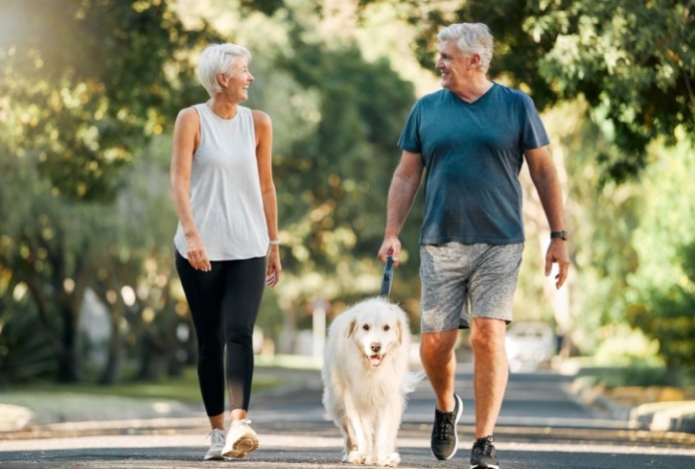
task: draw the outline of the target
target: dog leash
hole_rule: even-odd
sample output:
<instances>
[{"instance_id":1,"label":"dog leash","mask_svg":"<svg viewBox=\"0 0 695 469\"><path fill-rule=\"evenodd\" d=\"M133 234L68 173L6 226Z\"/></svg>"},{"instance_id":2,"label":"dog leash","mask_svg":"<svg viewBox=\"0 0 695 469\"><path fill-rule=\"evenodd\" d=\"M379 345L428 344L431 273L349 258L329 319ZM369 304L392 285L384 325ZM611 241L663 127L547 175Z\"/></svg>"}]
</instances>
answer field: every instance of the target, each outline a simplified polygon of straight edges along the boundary
<instances>
[{"instance_id":1,"label":"dog leash","mask_svg":"<svg viewBox=\"0 0 695 469\"><path fill-rule=\"evenodd\" d=\"M382 279L380 296L383 297L388 298L391 290L392 281L394 268L394 264L393 257L389 256L385 265Z\"/></svg>"}]
</instances>

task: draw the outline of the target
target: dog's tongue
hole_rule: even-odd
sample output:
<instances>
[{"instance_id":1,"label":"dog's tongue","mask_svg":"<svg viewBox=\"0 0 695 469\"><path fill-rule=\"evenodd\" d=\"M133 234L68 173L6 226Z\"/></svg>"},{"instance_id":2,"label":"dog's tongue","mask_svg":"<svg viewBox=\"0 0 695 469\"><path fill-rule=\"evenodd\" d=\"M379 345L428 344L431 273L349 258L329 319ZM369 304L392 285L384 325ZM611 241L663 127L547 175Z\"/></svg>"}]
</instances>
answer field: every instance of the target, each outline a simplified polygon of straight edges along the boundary
<instances>
[{"instance_id":1,"label":"dog's tongue","mask_svg":"<svg viewBox=\"0 0 695 469\"><path fill-rule=\"evenodd\" d=\"M378 366L380 363L382 359L383 358L379 355L373 355L369 357L370 363L373 366Z\"/></svg>"}]
</instances>

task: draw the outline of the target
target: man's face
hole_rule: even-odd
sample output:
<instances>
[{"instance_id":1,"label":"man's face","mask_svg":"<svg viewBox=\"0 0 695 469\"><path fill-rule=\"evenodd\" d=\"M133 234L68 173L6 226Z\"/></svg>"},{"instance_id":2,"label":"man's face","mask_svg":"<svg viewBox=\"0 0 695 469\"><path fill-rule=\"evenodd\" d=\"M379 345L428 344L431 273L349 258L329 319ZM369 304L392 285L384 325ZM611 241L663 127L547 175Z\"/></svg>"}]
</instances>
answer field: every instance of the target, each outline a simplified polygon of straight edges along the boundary
<instances>
[{"instance_id":1,"label":"man's face","mask_svg":"<svg viewBox=\"0 0 695 469\"><path fill-rule=\"evenodd\" d=\"M471 64L471 59L464 56L457 47L455 40L441 41L439 47L439 57L436 64L436 69L441 72L441 84L443 88L454 89L464 83L468 80L469 68Z\"/></svg>"}]
</instances>

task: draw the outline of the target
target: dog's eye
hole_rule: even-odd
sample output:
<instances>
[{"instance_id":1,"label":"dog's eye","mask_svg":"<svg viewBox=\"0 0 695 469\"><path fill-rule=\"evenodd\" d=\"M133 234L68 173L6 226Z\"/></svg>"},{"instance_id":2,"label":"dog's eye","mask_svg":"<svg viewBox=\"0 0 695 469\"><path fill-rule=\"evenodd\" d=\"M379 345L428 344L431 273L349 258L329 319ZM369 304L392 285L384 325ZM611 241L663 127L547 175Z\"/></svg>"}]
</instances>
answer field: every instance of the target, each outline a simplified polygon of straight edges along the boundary
<instances>
[{"instance_id":1,"label":"dog's eye","mask_svg":"<svg viewBox=\"0 0 695 469\"><path fill-rule=\"evenodd\" d=\"M368 324L365 324L364 323L363 328L365 331L369 331L370 327Z\"/></svg>"},{"instance_id":2,"label":"dog's eye","mask_svg":"<svg viewBox=\"0 0 695 469\"><path fill-rule=\"evenodd\" d=\"M386 325L383 327L384 331L388 331L390 328L390 326L388 325Z\"/></svg>"}]
</instances>

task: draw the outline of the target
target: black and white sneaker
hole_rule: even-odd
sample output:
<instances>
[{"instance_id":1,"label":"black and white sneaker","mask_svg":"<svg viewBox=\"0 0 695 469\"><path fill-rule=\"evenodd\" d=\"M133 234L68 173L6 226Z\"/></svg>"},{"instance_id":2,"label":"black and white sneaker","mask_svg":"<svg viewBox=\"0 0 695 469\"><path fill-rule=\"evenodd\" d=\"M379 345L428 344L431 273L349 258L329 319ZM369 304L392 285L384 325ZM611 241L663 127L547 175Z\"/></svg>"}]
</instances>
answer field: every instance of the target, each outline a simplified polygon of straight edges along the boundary
<instances>
[{"instance_id":1,"label":"black and white sneaker","mask_svg":"<svg viewBox=\"0 0 695 469\"><path fill-rule=\"evenodd\" d=\"M435 420L431 438L431 449L434 456L440 460L448 460L454 456L458 448L458 442L456 426L463 412L463 403L460 397L455 394L455 406L453 412L443 412L435 407Z\"/></svg>"},{"instance_id":2,"label":"black and white sneaker","mask_svg":"<svg viewBox=\"0 0 695 469\"><path fill-rule=\"evenodd\" d=\"M494 438L492 434L486 437L476 439L473 445L470 462L471 462L471 469L499 469L499 465L496 459L496 451L493 444Z\"/></svg>"}]
</instances>

